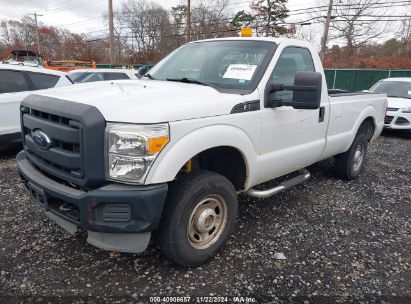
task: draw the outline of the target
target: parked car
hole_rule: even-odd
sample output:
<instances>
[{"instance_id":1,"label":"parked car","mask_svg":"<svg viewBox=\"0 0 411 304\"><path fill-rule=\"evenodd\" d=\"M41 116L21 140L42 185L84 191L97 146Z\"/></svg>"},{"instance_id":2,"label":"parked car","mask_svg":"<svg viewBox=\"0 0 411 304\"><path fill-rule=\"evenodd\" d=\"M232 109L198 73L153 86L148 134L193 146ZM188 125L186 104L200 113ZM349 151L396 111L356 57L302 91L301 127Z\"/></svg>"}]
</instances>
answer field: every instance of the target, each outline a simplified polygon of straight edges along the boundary
<instances>
[{"instance_id":1,"label":"parked car","mask_svg":"<svg viewBox=\"0 0 411 304\"><path fill-rule=\"evenodd\" d=\"M411 78L407 78L389 78L381 80L374 85L370 90L370 92L381 93L387 93L388 107L384 122L384 127L389 129L404 130L411 130Z\"/></svg>"},{"instance_id":2,"label":"parked car","mask_svg":"<svg viewBox=\"0 0 411 304\"><path fill-rule=\"evenodd\" d=\"M20 109L20 102L33 91L73 84L67 77L65 73L55 71L47 70L43 68L4 64L0 64L0 148L4 148L10 144L21 141Z\"/></svg>"},{"instance_id":3,"label":"parked car","mask_svg":"<svg viewBox=\"0 0 411 304\"><path fill-rule=\"evenodd\" d=\"M333 92L329 95L321 61L315 48L304 40L268 38L228 38L199 41L186 44L162 60L140 81L114 81L110 83L89 83L51 90L25 99L21 110L24 129L24 150L16 156L23 182L33 201L41 205L48 217L73 234L79 227L87 231L89 243L106 250L137 253L145 250L154 230L161 250L174 262L187 267L199 266L214 256L235 228L238 193L260 198L265 198L305 181L311 176L304 168L321 160L335 156L337 175L348 180L356 178L363 171L369 142L376 138L383 128L387 94ZM254 186L296 172L271 189L260 190Z\"/></svg>"},{"instance_id":4,"label":"parked car","mask_svg":"<svg viewBox=\"0 0 411 304\"><path fill-rule=\"evenodd\" d=\"M73 83L83 83L101 81L114 80L135 79L139 79L135 75L135 71L128 69L86 69L73 71L68 72L68 76Z\"/></svg>"},{"instance_id":5,"label":"parked car","mask_svg":"<svg viewBox=\"0 0 411 304\"><path fill-rule=\"evenodd\" d=\"M43 65L44 60L42 56L36 52L24 50L15 50L11 52L11 56L2 63L14 65L20 65L32 67L44 67L44 63Z\"/></svg>"}]
</instances>

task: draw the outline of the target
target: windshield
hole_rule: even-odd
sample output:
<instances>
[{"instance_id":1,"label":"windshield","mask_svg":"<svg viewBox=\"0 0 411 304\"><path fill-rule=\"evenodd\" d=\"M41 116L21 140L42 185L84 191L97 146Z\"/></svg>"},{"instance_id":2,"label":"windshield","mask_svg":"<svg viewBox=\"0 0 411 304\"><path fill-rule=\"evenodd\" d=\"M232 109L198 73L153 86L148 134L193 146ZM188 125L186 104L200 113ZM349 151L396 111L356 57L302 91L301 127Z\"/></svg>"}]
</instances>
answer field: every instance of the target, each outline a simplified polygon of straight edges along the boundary
<instances>
[{"instance_id":1,"label":"windshield","mask_svg":"<svg viewBox=\"0 0 411 304\"><path fill-rule=\"evenodd\" d=\"M172 53L150 70L148 77L155 80L186 80L186 82L196 82L212 86L218 88L254 90L262 76L274 53L276 48L276 44L272 42L258 41L223 41L210 41L191 43L183 46Z\"/></svg>"},{"instance_id":2,"label":"windshield","mask_svg":"<svg viewBox=\"0 0 411 304\"><path fill-rule=\"evenodd\" d=\"M388 97L395 97L406 98L411 99L411 82L399 81L381 81L374 85L370 90L371 92L380 93L386 93Z\"/></svg>"}]
</instances>

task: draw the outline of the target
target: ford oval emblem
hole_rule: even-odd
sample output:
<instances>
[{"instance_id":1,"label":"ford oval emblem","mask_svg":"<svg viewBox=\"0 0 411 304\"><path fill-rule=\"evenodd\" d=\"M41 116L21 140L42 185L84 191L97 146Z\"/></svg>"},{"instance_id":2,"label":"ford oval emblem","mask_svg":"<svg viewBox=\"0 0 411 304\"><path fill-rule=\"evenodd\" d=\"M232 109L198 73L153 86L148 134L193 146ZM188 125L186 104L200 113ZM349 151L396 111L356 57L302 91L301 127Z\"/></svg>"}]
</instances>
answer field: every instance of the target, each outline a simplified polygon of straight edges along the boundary
<instances>
[{"instance_id":1,"label":"ford oval emblem","mask_svg":"<svg viewBox=\"0 0 411 304\"><path fill-rule=\"evenodd\" d=\"M48 136L46 133L41 130L36 130L30 134L34 142L42 149L49 149L52 145L52 141Z\"/></svg>"}]
</instances>

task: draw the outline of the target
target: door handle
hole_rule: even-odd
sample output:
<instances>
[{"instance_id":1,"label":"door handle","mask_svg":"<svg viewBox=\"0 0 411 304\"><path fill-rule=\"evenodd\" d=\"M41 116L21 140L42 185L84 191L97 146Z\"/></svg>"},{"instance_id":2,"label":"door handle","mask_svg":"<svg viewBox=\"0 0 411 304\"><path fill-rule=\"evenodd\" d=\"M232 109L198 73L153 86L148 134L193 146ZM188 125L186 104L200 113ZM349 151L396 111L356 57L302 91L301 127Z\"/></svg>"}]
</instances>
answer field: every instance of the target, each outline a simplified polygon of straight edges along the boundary
<instances>
[{"instance_id":1,"label":"door handle","mask_svg":"<svg viewBox=\"0 0 411 304\"><path fill-rule=\"evenodd\" d=\"M319 112L319 122L323 122L325 117L325 107L320 107Z\"/></svg>"}]
</instances>

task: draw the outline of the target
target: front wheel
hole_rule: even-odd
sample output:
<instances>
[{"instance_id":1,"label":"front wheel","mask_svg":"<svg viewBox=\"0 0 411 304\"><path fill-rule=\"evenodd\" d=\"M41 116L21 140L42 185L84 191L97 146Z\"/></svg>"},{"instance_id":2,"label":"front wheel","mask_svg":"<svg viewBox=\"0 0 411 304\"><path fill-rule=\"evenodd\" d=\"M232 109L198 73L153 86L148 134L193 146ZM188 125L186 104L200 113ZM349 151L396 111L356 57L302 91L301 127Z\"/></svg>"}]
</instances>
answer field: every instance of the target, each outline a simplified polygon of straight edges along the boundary
<instances>
[{"instance_id":1,"label":"front wheel","mask_svg":"<svg viewBox=\"0 0 411 304\"><path fill-rule=\"evenodd\" d=\"M176 263L185 267L196 267L206 262L215 255L228 238L234 228L237 212L237 195L231 182L223 176L209 171L200 170L194 173L187 174L171 184L162 220L158 234L159 247L167 257Z\"/></svg>"},{"instance_id":2,"label":"front wheel","mask_svg":"<svg viewBox=\"0 0 411 304\"><path fill-rule=\"evenodd\" d=\"M364 167L367 153L368 143L367 136L363 133L359 133L355 138L349 150L335 157L336 165L336 171L337 175L346 180L351 180L357 178L362 171Z\"/></svg>"}]
</instances>

